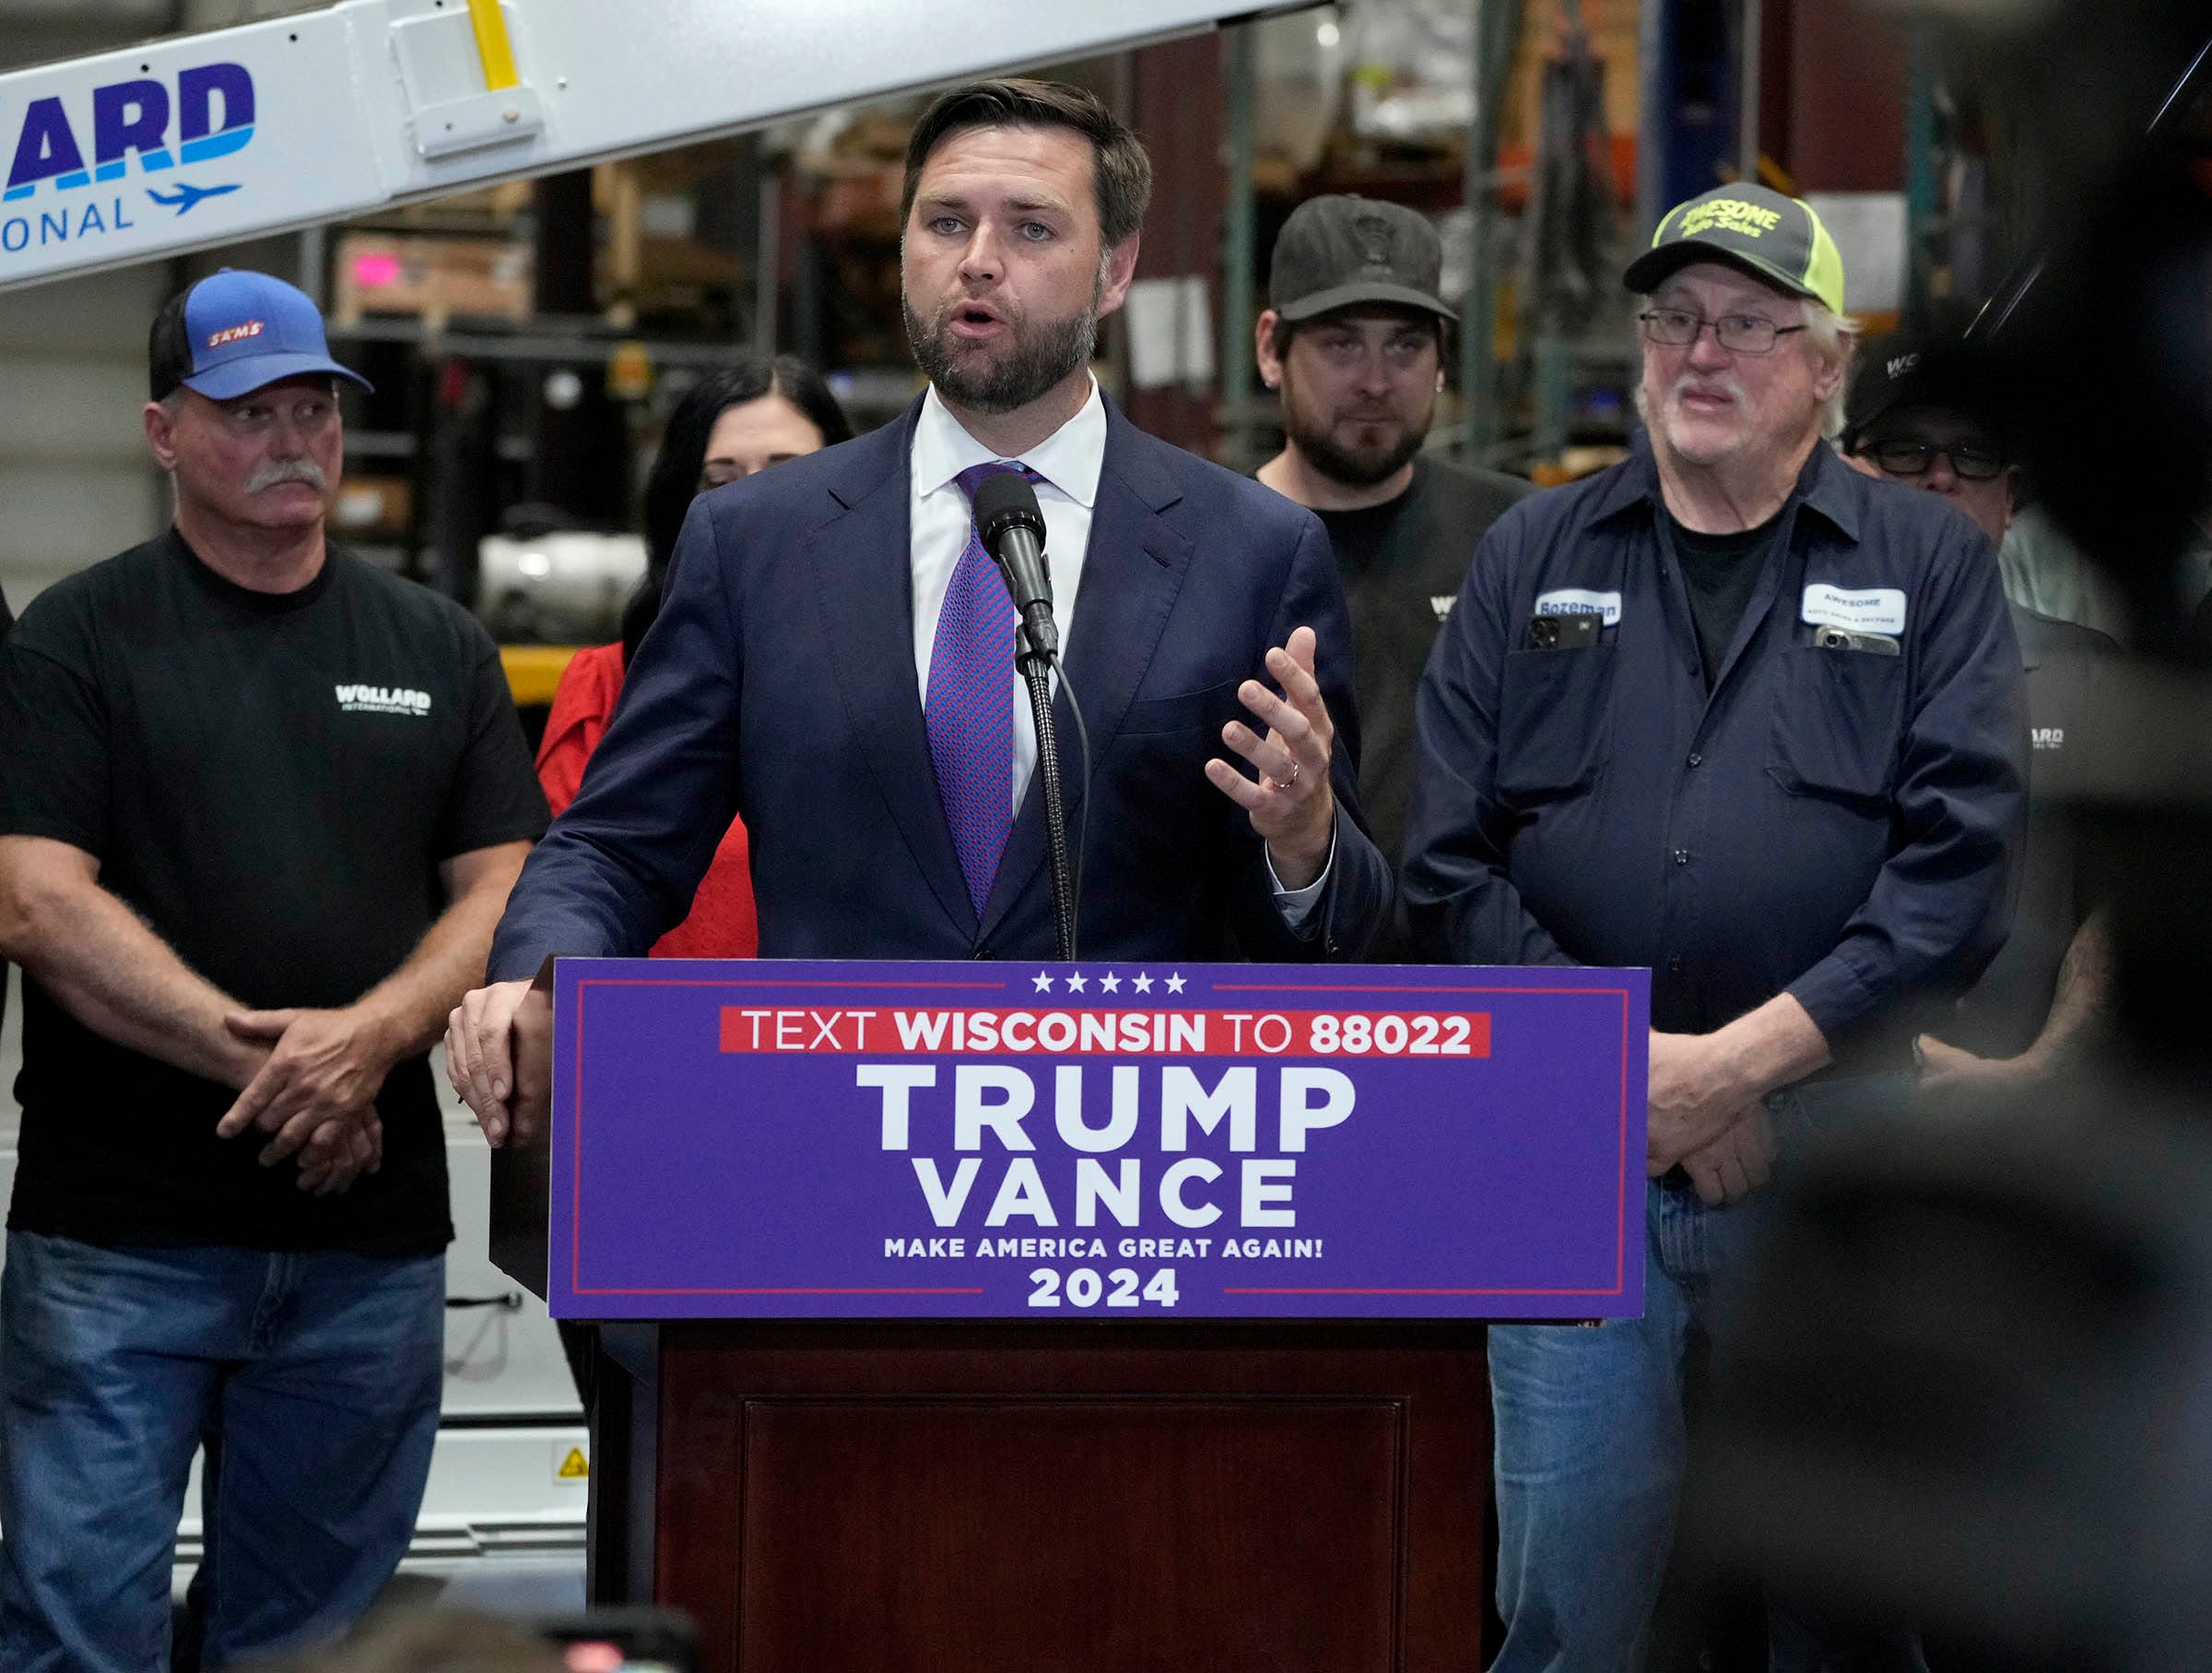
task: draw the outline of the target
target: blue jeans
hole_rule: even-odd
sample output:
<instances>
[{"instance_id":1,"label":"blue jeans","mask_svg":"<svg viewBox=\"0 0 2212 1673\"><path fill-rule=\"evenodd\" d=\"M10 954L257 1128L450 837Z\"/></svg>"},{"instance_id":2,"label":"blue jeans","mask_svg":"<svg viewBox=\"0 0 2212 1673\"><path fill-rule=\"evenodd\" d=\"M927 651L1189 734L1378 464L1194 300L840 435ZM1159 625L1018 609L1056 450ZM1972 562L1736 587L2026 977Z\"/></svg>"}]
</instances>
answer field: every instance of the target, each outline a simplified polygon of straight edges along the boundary
<instances>
[{"instance_id":1,"label":"blue jeans","mask_svg":"<svg viewBox=\"0 0 2212 1673\"><path fill-rule=\"evenodd\" d=\"M1496 1495L1500 1531L1498 1599L1507 1635L1490 1673L1631 1673L1641 1667L1673 1536L1686 1455L1682 1364L1692 1327L1709 1328L1716 1292L1741 1266L1763 1219L1760 1193L1735 1206L1708 1209L1678 1176L1647 1183L1646 1301L1642 1318L1584 1325L1493 1325L1488 1335L1496 1440ZM1902 1105L1910 1087L1902 1076L1793 1088L1769 1099L1784 1162L1818 1126ZM1925 1672L1916 1644L1901 1633L1891 1644L1836 1650L1779 1608L1770 1614L1771 1661L1777 1673L1806 1673L1844 1667Z\"/></svg>"},{"instance_id":2,"label":"blue jeans","mask_svg":"<svg viewBox=\"0 0 2212 1673\"><path fill-rule=\"evenodd\" d=\"M199 1656L210 1667L337 1634L374 1601L406 1550L425 1483L438 1420L442 1367L443 1255L382 1259L337 1251L276 1253L227 1247L116 1248L10 1231L0 1296L0 1663L6 1673L157 1673L170 1664L174 1543L193 1452L204 1441L205 1554L194 1585Z\"/></svg>"}]
</instances>

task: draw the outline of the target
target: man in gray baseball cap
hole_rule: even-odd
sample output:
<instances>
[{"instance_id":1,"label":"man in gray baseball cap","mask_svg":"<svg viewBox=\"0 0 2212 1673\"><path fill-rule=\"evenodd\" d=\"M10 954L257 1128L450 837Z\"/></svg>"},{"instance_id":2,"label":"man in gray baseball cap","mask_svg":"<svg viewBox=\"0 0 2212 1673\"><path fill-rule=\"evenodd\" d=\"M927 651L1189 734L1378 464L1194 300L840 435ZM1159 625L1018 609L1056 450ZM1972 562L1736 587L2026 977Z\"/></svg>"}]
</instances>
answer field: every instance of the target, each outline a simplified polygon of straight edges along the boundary
<instances>
[{"instance_id":1,"label":"man in gray baseball cap","mask_svg":"<svg viewBox=\"0 0 2212 1673\"><path fill-rule=\"evenodd\" d=\"M1328 530L1350 608L1362 735L1361 796L1378 843L1394 860L1401 845L1413 774L1412 696L1440 623L1486 530L1529 486L1514 477L1451 464L1422 449L1443 383L1444 328L1456 313L1440 294L1441 243L1426 218L1400 205L1352 195L1324 195L1300 205L1281 230L1271 263L1268 308L1257 321L1255 349L1263 381L1281 395L1285 448L1257 471L1258 480L1317 513Z\"/></svg>"}]
</instances>

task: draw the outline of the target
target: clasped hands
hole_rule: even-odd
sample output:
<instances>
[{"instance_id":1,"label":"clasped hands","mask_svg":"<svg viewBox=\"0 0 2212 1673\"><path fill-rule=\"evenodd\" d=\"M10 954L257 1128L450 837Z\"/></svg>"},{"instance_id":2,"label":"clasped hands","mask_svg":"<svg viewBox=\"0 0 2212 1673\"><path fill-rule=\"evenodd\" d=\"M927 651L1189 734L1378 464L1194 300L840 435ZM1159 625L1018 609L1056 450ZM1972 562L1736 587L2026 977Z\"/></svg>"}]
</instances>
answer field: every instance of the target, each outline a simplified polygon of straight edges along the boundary
<instances>
[{"instance_id":1,"label":"clasped hands","mask_svg":"<svg viewBox=\"0 0 2212 1673\"><path fill-rule=\"evenodd\" d=\"M1685 1170L1704 1203L1712 1207L1737 1201L1769 1180L1779 1148L1764 1102L1764 1089L1744 1082L1717 1036L1653 1032L1650 1036L1647 1173L1655 1179L1678 1164Z\"/></svg>"},{"instance_id":2,"label":"clasped hands","mask_svg":"<svg viewBox=\"0 0 2212 1673\"><path fill-rule=\"evenodd\" d=\"M347 1190L361 1173L378 1171L382 1156L382 1129L374 1101L396 1055L384 1025L357 1006L335 1009L297 1008L236 1011L224 1018L228 1031L258 1061L237 1098L217 1125L218 1137L228 1139L254 1129L271 1136L258 1156L265 1168L297 1154L300 1189L323 1196Z\"/></svg>"}]
</instances>

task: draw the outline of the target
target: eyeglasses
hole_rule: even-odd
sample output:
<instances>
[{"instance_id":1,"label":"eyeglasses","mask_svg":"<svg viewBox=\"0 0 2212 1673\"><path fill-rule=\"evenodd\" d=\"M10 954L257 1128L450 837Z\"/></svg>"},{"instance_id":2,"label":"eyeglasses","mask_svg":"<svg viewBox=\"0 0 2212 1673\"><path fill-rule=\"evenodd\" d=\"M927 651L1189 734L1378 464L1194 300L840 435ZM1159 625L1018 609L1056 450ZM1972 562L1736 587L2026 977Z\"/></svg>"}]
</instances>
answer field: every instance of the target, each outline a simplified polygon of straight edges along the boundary
<instances>
[{"instance_id":1,"label":"eyeglasses","mask_svg":"<svg viewBox=\"0 0 2212 1673\"><path fill-rule=\"evenodd\" d=\"M1736 354L1761 355L1771 352L1781 336L1807 329L1804 324L1783 326L1756 313L1730 313L1711 321L1686 310L1656 307L1639 315L1646 337L1654 344L1675 348L1692 344L1706 327L1711 326L1720 348Z\"/></svg>"},{"instance_id":2,"label":"eyeglasses","mask_svg":"<svg viewBox=\"0 0 2212 1673\"><path fill-rule=\"evenodd\" d=\"M1925 474L1938 455L1947 459L1954 473L1961 479L1978 481L1994 479L2006 467L2003 453L1993 444L1968 442L1947 444L1900 440L1872 443L1865 451L1886 475L1912 477Z\"/></svg>"}]
</instances>

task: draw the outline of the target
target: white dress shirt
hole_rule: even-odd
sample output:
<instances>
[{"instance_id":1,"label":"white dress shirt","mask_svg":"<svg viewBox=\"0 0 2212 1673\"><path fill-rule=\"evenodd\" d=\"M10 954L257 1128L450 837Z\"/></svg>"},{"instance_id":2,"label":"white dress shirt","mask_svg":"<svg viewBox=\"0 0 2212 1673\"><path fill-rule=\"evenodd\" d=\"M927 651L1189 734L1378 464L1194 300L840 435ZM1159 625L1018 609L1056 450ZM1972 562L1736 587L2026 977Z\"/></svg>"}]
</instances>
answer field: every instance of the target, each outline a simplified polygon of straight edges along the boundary
<instances>
[{"instance_id":1,"label":"white dress shirt","mask_svg":"<svg viewBox=\"0 0 2212 1673\"><path fill-rule=\"evenodd\" d=\"M910 547L913 641L918 686L926 704L935 640L953 573L971 536L971 506L956 479L960 472L1000 456L966 431L931 386L924 396L910 449ZM1049 437L1022 454L1019 460L1044 479L1035 489L1047 530L1044 550L1063 651L1071 646L1106 441L1108 420L1095 379L1083 406ZM1038 751L1033 717L1018 674L1008 668L1014 725L1010 799L1017 815L1035 770ZM1286 890L1266 860L1278 905L1291 927L1302 927L1319 899L1333 863L1331 859L1314 883L1298 890Z\"/></svg>"},{"instance_id":2,"label":"white dress shirt","mask_svg":"<svg viewBox=\"0 0 2212 1673\"><path fill-rule=\"evenodd\" d=\"M972 508L956 479L959 472L999 457L959 425L932 386L924 398L912 438L910 474L910 529L914 648L919 689L926 705L935 638L953 574L970 536ZM1020 458L1045 480L1035 486L1046 529L1044 550L1062 645L1069 645L1103 459L1107 425L1102 399L1094 381L1085 406L1052 435ZM1010 795L1016 812L1037 766L1035 726L1019 674L1008 668L1014 724Z\"/></svg>"}]
</instances>

